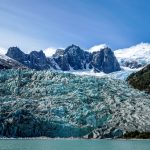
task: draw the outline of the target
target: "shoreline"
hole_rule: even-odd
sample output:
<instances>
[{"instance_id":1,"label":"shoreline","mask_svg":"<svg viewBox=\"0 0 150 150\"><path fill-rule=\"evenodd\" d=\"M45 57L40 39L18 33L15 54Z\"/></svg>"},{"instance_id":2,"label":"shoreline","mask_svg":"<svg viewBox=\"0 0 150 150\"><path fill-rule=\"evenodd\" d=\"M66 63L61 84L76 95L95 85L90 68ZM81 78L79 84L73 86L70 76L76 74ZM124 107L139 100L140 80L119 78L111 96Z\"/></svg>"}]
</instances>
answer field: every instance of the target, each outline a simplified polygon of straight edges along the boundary
<instances>
[{"instance_id":1,"label":"shoreline","mask_svg":"<svg viewBox=\"0 0 150 150\"><path fill-rule=\"evenodd\" d=\"M115 138L117 139L113 138L115 139L109 138L100 139L96 139L92 138L94 139L79 138L57 138L43 137L30 137L20 138L22 137L15 138L9 137L11 138L5 137L0 137L0 140L90 140L88 141L92 140L91 141L95 140L104 141L102 140L107 140L122 141L136 141L141 140L139 141L144 140L150 141L150 137L149 139L140 139L136 138L138 139L134 138L129 139L121 138Z\"/></svg>"}]
</instances>

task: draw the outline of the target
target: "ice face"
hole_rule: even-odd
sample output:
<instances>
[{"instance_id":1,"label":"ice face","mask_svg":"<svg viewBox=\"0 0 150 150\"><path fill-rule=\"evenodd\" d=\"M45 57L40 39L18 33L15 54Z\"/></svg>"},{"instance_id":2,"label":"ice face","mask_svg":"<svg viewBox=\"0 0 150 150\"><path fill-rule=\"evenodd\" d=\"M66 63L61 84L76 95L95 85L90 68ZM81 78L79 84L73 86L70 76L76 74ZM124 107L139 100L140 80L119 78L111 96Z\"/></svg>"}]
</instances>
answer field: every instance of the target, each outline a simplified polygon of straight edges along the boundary
<instances>
[{"instance_id":1,"label":"ice face","mask_svg":"<svg viewBox=\"0 0 150 150\"><path fill-rule=\"evenodd\" d=\"M104 135L113 136L119 135L123 132L134 130L145 131L150 131L150 121L149 117L150 109L150 96L131 87L124 81L113 79L109 77L104 77L100 78L89 76L80 76L67 73L61 73L46 71L20 70L1 70L0 75L0 121L0 136L38 136L61 137L81 137L92 132L96 134L92 137L98 138L105 137Z\"/></svg>"}]
</instances>

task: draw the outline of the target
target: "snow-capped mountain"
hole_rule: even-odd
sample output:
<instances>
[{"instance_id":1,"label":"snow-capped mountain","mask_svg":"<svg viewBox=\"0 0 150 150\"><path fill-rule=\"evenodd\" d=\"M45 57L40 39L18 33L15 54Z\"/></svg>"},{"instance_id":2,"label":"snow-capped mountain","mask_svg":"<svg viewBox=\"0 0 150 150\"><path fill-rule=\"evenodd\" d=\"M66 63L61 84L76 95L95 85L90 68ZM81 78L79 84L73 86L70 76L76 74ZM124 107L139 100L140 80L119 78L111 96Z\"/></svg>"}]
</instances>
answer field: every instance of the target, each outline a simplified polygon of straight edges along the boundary
<instances>
[{"instance_id":1,"label":"snow-capped mountain","mask_svg":"<svg viewBox=\"0 0 150 150\"><path fill-rule=\"evenodd\" d=\"M41 70L55 70L68 71L87 70L92 70L95 72L99 72L110 73L112 72L121 70L118 62L113 52L110 48L104 46L100 48L99 46L99 50L91 52L86 51L75 45L70 45L72 46L69 46L65 49L60 49L56 50L55 54L52 55L52 57L46 57L43 51L33 51L28 54L23 53L18 47L13 47L9 48L7 53L6 55L16 60L32 69Z\"/></svg>"},{"instance_id":2,"label":"snow-capped mountain","mask_svg":"<svg viewBox=\"0 0 150 150\"><path fill-rule=\"evenodd\" d=\"M20 68L28 68L26 67L17 61L5 55L1 54L0 55L0 69L6 69L17 68L15 69Z\"/></svg>"},{"instance_id":3,"label":"snow-capped mountain","mask_svg":"<svg viewBox=\"0 0 150 150\"><path fill-rule=\"evenodd\" d=\"M57 49L49 47L50 48L47 48L44 50L43 51L47 57L52 57L53 54L55 54Z\"/></svg>"},{"instance_id":4,"label":"snow-capped mountain","mask_svg":"<svg viewBox=\"0 0 150 150\"><path fill-rule=\"evenodd\" d=\"M150 63L150 44L148 43L140 43L142 44L138 44L138 45L123 49L121 49L114 51L114 53L118 60L121 66L123 66L133 68L139 68L144 66Z\"/></svg>"},{"instance_id":5,"label":"snow-capped mountain","mask_svg":"<svg viewBox=\"0 0 150 150\"><path fill-rule=\"evenodd\" d=\"M99 44L101 45L96 45L90 48L88 51L92 53L95 52L99 51L108 47L106 44Z\"/></svg>"}]
</instances>

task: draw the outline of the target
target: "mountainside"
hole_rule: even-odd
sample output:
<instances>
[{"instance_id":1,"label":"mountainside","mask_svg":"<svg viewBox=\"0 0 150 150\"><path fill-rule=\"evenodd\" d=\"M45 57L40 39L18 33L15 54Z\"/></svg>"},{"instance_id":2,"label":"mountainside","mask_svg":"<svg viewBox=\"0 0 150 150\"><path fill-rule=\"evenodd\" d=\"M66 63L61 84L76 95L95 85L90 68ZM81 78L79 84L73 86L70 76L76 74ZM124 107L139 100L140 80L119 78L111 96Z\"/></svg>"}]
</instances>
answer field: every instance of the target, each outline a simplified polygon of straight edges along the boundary
<instances>
[{"instance_id":1,"label":"mountainside","mask_svg":"<svg viewBox=\"0 0 150 150\"><path fill-rule=\"evenodd\" d=\"M144 90L149 93L150 93L150 65L147 65L147 66L143 68L143 69L137 72L130 75L127 79L127 80L129 83L130 84L135 88L136 88L140 90Z\"/></svg>"},{"instance_id":2,"label":"mountainside","mask_svg":"<svg viewBox=\"0 0 150 150\"><path fill-rule=\"evenodd\" d=\"M94 70L94 72L101 72L108 73L121 70L118 62L116 58L110 48L106 47L103 48L98 51L90 53L90 52L82 50L79 46L73 45L71 45L64 50L60 49L57 50L55 54L51 57L47 58L43 52L44 51L36 52L38 51L33 51L29 54L27 54L23 53L20 49L16 47L12 47L8 49L8 51L6 55L16 60L29 67L30 68L38 70L49 70L47 69L56 70L68 71L77 70Z\"/></svg>"},{"instance_id":3,"label":"mountainside","mask_svg":"<svg viewBox=\"0 0 150 150\"><path fill-rule=\"evenodd\" d=\"M9 57L8 57L5 55L0 54L0 69L8 69L15 68L13 69L22 68L28 68L26 67L20 63L13 59Z\"/></svg>"},{"instance_id":4,"label":"mountainside","mask_svg":"<svg viewBox=\"0 0 150 150\"><path fill-rule=\"evenodd\" d=\"M139 68L144 66L150 63L150 44L148 43L143 43L139 44L135 46L133 46L129 48L121 49L114 51L114 53L118 60L121 66L132 68Z\"/></svg>"},{"instance_id":5,"label":"mountainside","mask_svg":"<svg viewBox=\"0 0 150 150\"><path fill-rule=\"evenodd\" d=\"M126 82L109 78L100 78L85 76L78 76L70 74L61 73L46 71L20 70L1 70L0 79L0 127L0 136L15 137L35 137L39 136L58 137L82 137L91 138L120 137L127 131L133 131L137 130L143 132L150 131L150 96L144 93L130 87Z\"/></svg>"},{"instance_id":6,"label":"mountainside","mask_svg":"<svg viewBox=\"0 0 150 150\"><path fill-rule=\"evenodd\" d=\"M17 47L10 47L7 52L6 55L11 58L19 62L28 67L32 69L41 70L48 69L52 66L50 66L51 62L50 64L51 60L50 62L49 59L47 59L44 53L42 52L44 51L38 51L40 52L34 51L33 50L30 54L26 54L23 52Z\"/></svg>"}]
</instances>

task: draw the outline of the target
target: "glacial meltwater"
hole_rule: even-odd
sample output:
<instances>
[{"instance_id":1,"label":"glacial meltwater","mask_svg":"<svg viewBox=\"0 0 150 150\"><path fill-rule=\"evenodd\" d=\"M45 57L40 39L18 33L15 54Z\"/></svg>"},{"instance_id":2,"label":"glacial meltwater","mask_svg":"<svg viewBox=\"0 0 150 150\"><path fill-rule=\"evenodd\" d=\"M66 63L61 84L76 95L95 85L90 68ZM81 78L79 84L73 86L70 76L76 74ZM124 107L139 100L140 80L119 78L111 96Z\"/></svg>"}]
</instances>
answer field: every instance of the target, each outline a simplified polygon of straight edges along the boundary
<instances>
[{"instance_id":1,"label":"glacial meltwater","mask_svg":"<svg viewBox=\"0 0 150 150\"><path fill-rule=\"evenodd\" d=\"M24 139L4 139L0 140L0 150L150 150L150 140L65 140L61 139L57 140L45 139L36 139L32 140Z\"/></svg>"}]
</instances>

